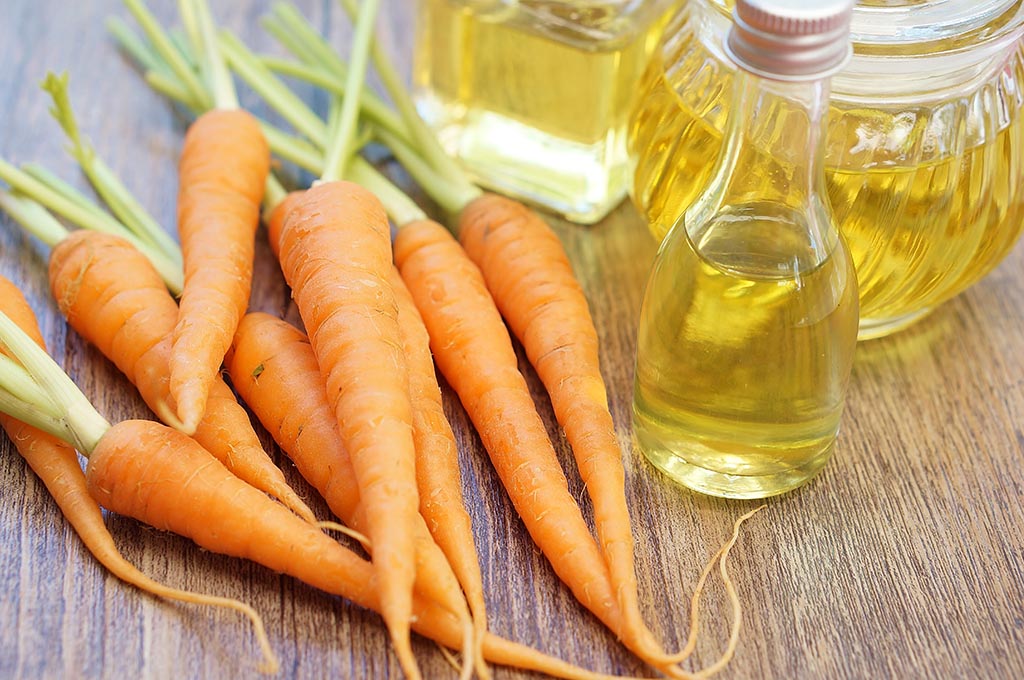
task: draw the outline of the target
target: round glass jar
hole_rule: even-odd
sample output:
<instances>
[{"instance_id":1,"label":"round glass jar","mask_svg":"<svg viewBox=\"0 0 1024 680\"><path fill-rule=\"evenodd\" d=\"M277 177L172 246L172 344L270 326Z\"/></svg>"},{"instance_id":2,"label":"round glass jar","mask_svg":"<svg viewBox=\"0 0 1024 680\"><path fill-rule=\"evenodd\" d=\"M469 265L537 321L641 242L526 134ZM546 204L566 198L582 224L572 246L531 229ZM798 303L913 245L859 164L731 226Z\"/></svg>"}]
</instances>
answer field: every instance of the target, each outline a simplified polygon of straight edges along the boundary
<instances>
[{"instance_id":1,"label":"round glass jar","mask_svg":"<svg viewBox=\"0 0 1024 680\"><path fill-rule=\"evenodd\" d=\"M855 7L852 28L854 58L833 80L826 158L828 193L836 219L854 258L860 292L860 339L879 337L909 325L987 274L1007 255L1024 227L1024 114L1024 0L863 0ZM648 219L652 233L660 240L705 186L721 142L735 67L723 53L722 42L731 20L732 0L689 0L671 21L645 73L631 117L628 144L634 171L633 200Z\"/></svg>"}]
</instances>

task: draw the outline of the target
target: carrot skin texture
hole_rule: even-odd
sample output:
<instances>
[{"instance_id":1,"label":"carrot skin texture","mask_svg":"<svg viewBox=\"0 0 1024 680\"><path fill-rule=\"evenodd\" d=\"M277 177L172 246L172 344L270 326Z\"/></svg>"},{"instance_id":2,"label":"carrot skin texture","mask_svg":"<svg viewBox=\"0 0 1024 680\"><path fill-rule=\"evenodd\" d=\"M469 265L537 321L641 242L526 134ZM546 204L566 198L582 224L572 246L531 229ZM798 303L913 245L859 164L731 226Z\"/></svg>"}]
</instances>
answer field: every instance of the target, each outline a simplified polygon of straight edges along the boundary
<instances>
[{"instance_id":1,"label":"carrot skin texture","mask_svg":"<svg viewBox=\"0 0 1024 680\"><path fill-rule=\"evenodd\" d=\"M479 271L446 229L431 221L420 221L400 228L395 243L395 259L428 329L436 364L462 400L520 517L562 581L570 587L577 599L616 633L621 619L604 561L575 502L527 386L520 372L510 338Z\"/></svg>"},{"instance_id":2,"label":"carrot skin texture","mask_svg":"<svg viewBox=\"0 0 1024 680\"><path fill-rule=\"evenodd\" d=\"M269 148L256 119L244 110L211 110L195 120L186 134L179 166L178 224L184 264L184 285L174 332L170 362L170 387L184 431L190 434L205 413L207 396L215 380L238 323L248 307L255 247L255 233L259 223L260 205L270 162Z\"/></svg>"},{"instance_id":3,"label":"carrot skin texture","mask_svg":"<svg viewBox=\"0 0 1024 680\"><path fill-rule=\"evenodd\" d=\"M351 528L366 533L366 517L360 506L360 493L351 460L338 431L338 424L327 402L319 367L307 337L286 321L264 313L252 312L243 317L225 362L236 390L282 449L293 461L305 479L320 492L335 515ZM416 590L459 616L469 616L459 584L440 550L433 542L421 518L416 527Z\"/></svg>"},{"instance_id":4,"label":"carrot skin texture","mask_svg":"<svg viewBox=\"0 0 1024 680\"><path fill-rule=\"evenodd\" d=\"M607 392L600 370L597 333L582 289L575 277L560 239L538 214L514 200L487 193L467 206L460 215L459 239L470 259L478 266L503 318L523 345L529 359L547 389L556 418L566 434L593 504L597 534L626 625L621 634L639 639L653 657L666 654L646 627L640 612L634 562L634 543L625 493L625 477L621 450L609 410Z\"/></svg>"},{"instance_id":5,"label":"carrot skin texture","mask_svg":"<svg viewBox=\"0 0 1024 680\"><path fill-rule=\"evenodd\" d=\"M386 277L391 265L390 228L382 205L370 192L351 182L326 182L307 190L293 209L287 214L279 241L281 266L306 328L322 374L328 400L353 463L373 549L373 563L380 576L382 612L400 659L410 660L409 625L415 569L415 531L418 503L407 371L401 347L394 296Z\"/></svg>"},{"instance_id":6,"label":"carrot skin texture","mask_svg":"<svg viewBox=\"0 0 1024 680\"><path fill-rule=\"evenodd\" d=\"M52 250L49 267L51 291L68 323L84 338L99 349L138 389L145 402L158 414L166 410L170 402L168 364L171 352L171 333L178 313L176 305L147 259L126 241L103 233L82 230L73 232ZM194 438L242 479L278 499L307 521L316 521L313 513L291 488L263 449L247 415L219 375L212 384L207 412L197 427Z\"/></svg>"}]
</instances>

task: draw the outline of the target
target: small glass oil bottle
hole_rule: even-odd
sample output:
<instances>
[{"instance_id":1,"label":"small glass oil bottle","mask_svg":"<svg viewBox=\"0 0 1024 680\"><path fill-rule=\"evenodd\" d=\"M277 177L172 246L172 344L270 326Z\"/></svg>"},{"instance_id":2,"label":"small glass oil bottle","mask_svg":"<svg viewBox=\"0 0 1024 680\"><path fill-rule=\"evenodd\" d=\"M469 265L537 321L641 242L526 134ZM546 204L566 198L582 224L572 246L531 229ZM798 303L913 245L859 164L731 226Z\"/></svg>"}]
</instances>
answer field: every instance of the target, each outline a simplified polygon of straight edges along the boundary
<instances>
[{"instance_id":1,"label":"small glass oil bottle","mask_svg":"<svg viewBox=\"0 0 1024 680\"><path fill-rule=\"evenodd\" d=\"M725 141L706 191L677 222L663 241L647 285L639 324L633 425L641 450L659 468L687 487L712 495L739 498L765 497L789 490L810 479L829 459L838 431L858 333L858 297L853 264L831 215L826 192L823 159L830 77L849 59L849 22L853 0L737 0L726 52L739 68Z\"/></svg>"},{"instance_id":2,"label":"small glass oil bottle","mask_svg":"<svg viewBox=\"0 0 1024 680\"><path fill-rule=\"evenodd\" d=\"M559 212L578 223L594 223L624 198L631 176L625 141L629 113L638 82L676 0L420 0L413 74L417 105L424 118L435 128L448 152L456 156L483 185Z\"/></svg>"}]
</instances>

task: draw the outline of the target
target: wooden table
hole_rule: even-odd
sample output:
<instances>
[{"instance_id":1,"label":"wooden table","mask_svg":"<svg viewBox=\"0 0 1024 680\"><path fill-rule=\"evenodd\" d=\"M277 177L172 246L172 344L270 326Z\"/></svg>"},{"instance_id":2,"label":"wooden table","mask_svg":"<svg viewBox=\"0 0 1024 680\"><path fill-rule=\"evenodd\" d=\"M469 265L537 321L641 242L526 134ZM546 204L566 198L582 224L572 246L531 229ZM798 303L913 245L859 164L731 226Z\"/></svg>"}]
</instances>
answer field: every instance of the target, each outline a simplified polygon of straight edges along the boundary
<instances>
[{"instance_id":1,"label":"wooden table","mask_svg":"<svg viewBox=\"0 0 1024 680\"><path fill-rule=\"evenodd\" d=\"M747 525L733 555L733 575L746 608L742 642L723 678L1024 678L1024 473L1021 466L1024 447L1024 249L1018 247L995 273L906 333L860 345L841 437L834 459L820 477L800 490L769 501L767 509ZM253 677L258 656L248 625L236 615L158 602L108 576L84 549L41 485L5 438L0 453L0 678ZM7 1L0 27L0 155L13 162L39 161L78 185L86 186L61 149L64 142L36 85L48 69L69 69L79 120L99 151L167 228L173 227L177 158L186 121L148 88L103 32L104 16L126 12L113 0L82 3ZM630 404L635 325L646 271L656 250L635 210L624 204L599 225L584 229L554 220L589 298L600 335L613 413L625 451L628 492L637 538L637 565L646 615L670 649L685 637L688 598L702 565L725 539L735 518L755 504L707 498L679 488L649 466L630 442ZM110 515L109 526L127 558L167 584L243 599L262 611L285 678L397 677L397 667L378 617L260 567L204 552L187 541ZM457 400L447 391L449 414L460 439L465 491L474 524L494 631L601 672L647 673L571 596L527 537ZM0 216L0 273L19 283L39 316L50 350L102 412L112 419L147 416L144 406L114 367L66 327L48 293L45 248ZM252 307L296 319L286 288L261 238ZM695 669L714 661L726 637L728 608L717 584L708 591L704 635L692 662ZM273 47L256 22L269 2L214 3L218 18L259 50ZM388 48L408 66L411 18L404 3L387 3L382 27ZM590 505L535 374L525 371L588 520ZM347 44L347 26L335 3L308 0L299 5L339 45ZM415 647L427 677L454 677L433 645L420 639ZM327 509L276 449L270 448L289 478L323 518ZM162 19L172 20L172 2L152 3ZM324 96L301 91L322 112ZM521 675L499 669L499 679ZM259 104L248 92L243 103Z\"/></svg>"}]
</instances>

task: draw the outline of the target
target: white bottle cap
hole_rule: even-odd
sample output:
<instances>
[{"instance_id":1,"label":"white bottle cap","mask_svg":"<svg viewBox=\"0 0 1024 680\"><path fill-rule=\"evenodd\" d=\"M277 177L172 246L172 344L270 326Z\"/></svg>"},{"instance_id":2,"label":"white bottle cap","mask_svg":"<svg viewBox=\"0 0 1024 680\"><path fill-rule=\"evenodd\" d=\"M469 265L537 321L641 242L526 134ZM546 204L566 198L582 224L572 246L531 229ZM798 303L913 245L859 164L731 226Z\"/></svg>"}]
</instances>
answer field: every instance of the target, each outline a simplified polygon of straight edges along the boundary
<instances>
[{"instance_id":1,"label":"white bottle cap","mask_svg":"<svg viewBox=\"0 0 1024 680\"><path fill-rule=\"evenodd\" d=\"M734 22L725 44L726 53L740 68L767 78L779 80L805 80L822 78L833 74L845 66L852 52L849 36L852 11L854 0L736 0L733 16Z\"/></svg>"}]
</instances>

